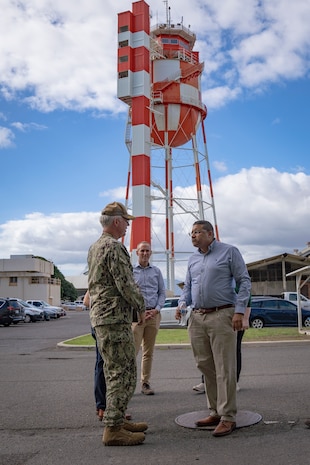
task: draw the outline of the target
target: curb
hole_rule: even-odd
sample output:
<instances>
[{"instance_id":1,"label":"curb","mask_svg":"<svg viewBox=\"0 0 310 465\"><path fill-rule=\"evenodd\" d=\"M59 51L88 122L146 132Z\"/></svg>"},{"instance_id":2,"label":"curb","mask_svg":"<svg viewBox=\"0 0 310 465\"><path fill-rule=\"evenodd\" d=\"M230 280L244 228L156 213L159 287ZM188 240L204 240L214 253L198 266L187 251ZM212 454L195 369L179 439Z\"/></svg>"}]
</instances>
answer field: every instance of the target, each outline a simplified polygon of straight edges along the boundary
<instances>
[{"instance_id":1,"label":"curb","mask_svg":"<svg viewBox=\"0 0 310 465\"><path fill-rule=\"evenodd\" d=\"M243 344L268 344L291 343L310 343L310 337L309 340L304 339L300 340L299 339L291 340L264 341L247 341L241 343ZM67 344L65 340L61 342L57 343L57 347L64 348L90 350L95 350L95 345L81 345ZM163 350L164 349L191 349L190 343L185 343L183 344L155 344L155 348Z\"/></svg>"}]
</instances>

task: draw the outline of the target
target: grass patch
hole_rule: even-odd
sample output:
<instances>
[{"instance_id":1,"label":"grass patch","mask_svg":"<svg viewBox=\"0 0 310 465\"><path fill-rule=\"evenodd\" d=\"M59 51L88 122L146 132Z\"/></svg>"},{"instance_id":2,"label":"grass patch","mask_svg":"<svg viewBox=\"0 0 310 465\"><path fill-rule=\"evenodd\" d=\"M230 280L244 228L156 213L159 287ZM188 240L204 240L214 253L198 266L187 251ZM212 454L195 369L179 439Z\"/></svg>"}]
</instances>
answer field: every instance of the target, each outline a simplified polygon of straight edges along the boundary
<instances>
[{"instance_id":1,"label":"grass patch","mask_svg":"<svg viewBox=\"0 0 310 465\"><path fill-rule=\"evenodd\" d=\"M251 328L245 331L243 341L250 342L288 340L298 340L309 339L309 336L299 333L297 328L285 328L280 327L278 328L267 328L257 329ZM157 336L156 343L159 344L183 344L189 343L188 333L186 328L179 328L177 329L160 329ZM81 346L94 346L95 342L90 333L64 342L66 344Z\"/></svg>"}]
</instances>

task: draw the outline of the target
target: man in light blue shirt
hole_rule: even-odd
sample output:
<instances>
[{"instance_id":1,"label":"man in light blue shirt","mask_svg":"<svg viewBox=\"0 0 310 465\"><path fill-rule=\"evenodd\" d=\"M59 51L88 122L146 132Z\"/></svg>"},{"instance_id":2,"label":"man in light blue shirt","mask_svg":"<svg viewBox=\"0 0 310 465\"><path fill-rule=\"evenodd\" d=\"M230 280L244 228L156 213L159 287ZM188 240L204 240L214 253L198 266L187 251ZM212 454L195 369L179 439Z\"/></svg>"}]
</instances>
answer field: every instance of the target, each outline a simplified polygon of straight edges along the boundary
<instances>
[{"instance_id":1,"label":"man in light blue shirt","mask_svg":"<svg viewBox=\"0 0 310 465\"><path fill-rule=\"evenodd\" d=\"M251 288L251 281L244 261L238 249L234 246L217 241L214 236L213 226L208 221L200 220L193 224L191 235L193 246L198 249L190 258L184 287L179 302L179 307L176 313L176 318L180 319L180 309L185 303L193 308L189 321L189 334L193 351L197 366L204 376L205 380L207 400L211 414L207 417L196 422L197 426L203 427L208 426L215 427L213 436L224 436L231 433L236 428L236 337L237 331L242 329L243 316L249 300ZM235 289L236 285L239 290L237 295Z\"/></svg>"},{"instance_id":2,"label":"man in light blue shirt","mask_svg":"<svg viewBox=\"0 0 310 465\"><path fill-rule=\"evenodd\" d=\"M133 269L135 281L138 285L143 296L146 310L145 315L145 322L138 325L135 321L132 326L137 356L142 342L141 378L141 392L146 395L154 395L154 391L150 385L151 372L155 342L159 327L161 318L160 310L164 306L166 294L164 282L162 274L159 268L150 264L150 258L152 253L150 244L147 242L141 242L137 247L138 264Z\"/></svg>"}]
</instances>

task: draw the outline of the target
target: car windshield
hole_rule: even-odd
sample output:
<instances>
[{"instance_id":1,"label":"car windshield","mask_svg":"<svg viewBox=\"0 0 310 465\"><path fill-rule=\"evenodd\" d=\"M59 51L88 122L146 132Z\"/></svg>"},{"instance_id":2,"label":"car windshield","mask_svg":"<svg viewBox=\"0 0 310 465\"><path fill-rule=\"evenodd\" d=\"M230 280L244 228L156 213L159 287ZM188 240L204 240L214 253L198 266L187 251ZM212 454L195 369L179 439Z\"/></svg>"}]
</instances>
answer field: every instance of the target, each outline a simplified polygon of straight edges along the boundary
<instances>
[{"instance_id":1,"label":"car windshield","mask_svg":"<svg viewBox=\"0 0 310 465\"><path fill-rule=\"evenodd\" d=\"M18 302L25 307L31 308L34 307L27 302L21 299L19 299Z\"/></svg>"}]
</instances>

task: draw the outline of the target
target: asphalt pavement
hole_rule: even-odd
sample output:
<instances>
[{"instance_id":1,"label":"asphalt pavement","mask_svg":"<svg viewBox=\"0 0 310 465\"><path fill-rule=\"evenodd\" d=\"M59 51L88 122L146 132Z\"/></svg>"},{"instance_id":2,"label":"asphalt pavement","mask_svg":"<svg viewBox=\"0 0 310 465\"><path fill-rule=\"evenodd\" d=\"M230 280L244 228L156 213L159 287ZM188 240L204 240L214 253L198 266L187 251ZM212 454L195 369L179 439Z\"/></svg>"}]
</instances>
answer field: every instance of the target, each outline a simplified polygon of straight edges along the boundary
<instances>
[{"instance_id":1,"label":"asphalt pavement","mask_svg":"<svg viewBox=\"0 0 310 465\"><path fill-rule=\"evenodd\" d=\"M104 426L96 418L93 391L94 350L63 348L56 345L61 341L89 332L89 316L87 312L69 312L67 316L56 321L32 323L0 328L0 465L192 465L200 463L206 465L298 465L310 463L310 429L305 427L304 420L310 416L310 362L309 357L310 341L243 344L243 366L238 395L238 409L262 414L262 420L255 425L239 429L225 437L215 439L209 431L180 427L174 420L182 414L206 409L205 395L195 393L191 388L201 381L190 348L156 348L154 357L152 386L155 390L155 396L145 396L140 393L139 383L128 410L136 421L148 421L149 427L144 445L128 447L104 447L101 441Z\"/></svg>"}]
</instances>

